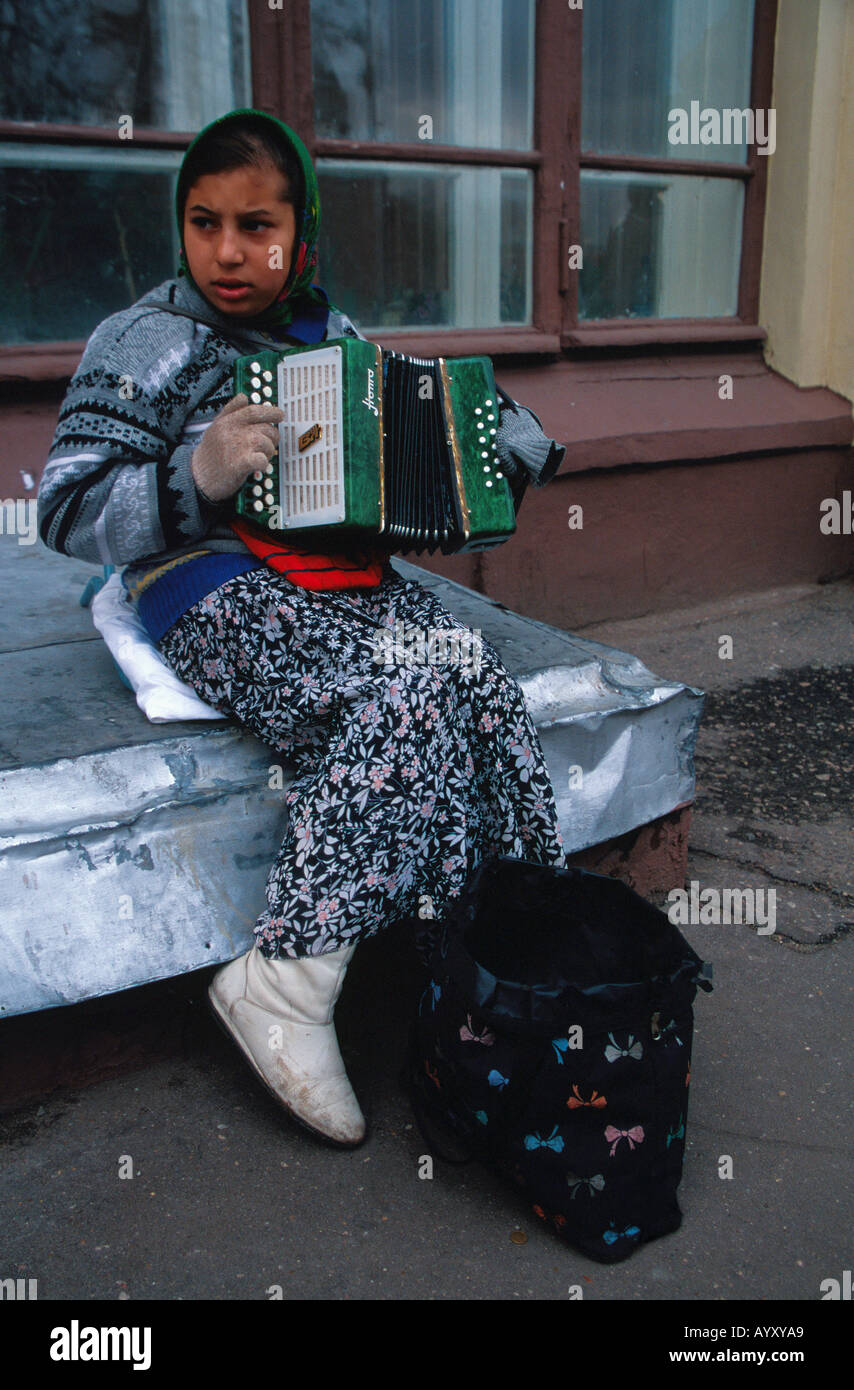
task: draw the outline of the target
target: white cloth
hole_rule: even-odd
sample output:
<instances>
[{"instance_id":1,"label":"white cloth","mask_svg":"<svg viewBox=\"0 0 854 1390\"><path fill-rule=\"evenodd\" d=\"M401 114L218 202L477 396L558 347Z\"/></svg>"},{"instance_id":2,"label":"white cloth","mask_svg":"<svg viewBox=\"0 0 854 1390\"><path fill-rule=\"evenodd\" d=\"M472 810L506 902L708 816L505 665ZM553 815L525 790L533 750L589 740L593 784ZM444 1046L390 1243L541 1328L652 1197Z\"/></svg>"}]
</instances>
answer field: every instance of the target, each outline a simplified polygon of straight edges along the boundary
<instances>
[{"instance_id":1,"label":"white cloth","mask_svg":"<svg viewBox=\"0 0 854 1390\"><path fill-rule=\"evenodd\" d=\"M138 706L150 721L155 723L192 720L220 720L226 717L202 701L193 690L173 673L148 635L127 595L118 573L114 573L92 599L91 610L94 623L107 645L114 659L132 686Z\"/></svg>"}]
</instances>

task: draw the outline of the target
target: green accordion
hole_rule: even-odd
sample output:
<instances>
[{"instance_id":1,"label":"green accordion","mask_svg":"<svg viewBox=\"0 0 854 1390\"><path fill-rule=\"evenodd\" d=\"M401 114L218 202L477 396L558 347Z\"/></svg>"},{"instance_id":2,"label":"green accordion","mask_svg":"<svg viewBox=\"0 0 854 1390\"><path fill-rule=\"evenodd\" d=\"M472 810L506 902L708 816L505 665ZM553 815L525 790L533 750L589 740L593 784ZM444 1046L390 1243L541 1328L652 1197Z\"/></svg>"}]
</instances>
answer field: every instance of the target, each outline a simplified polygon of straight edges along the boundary
<instances>
[{"instance_id":1,"label":"green accordion","mask_svg":"<svg viewBox=\"0 0 854 1390\"><path fill-rule=\"evenodd\" d=\"M234 385L254 403L268 402L284 409L277 451L266 468L251 475L237 495L236 509L244 519L276 533L334 534L340 541L378 539L390 552L463 552L499 545L515 531L515 505L494 446L499 412L491 361L488 357L421 359L387 351L361 339L342 337L316 347L260 352L235 362Z\"/></svg>"}]
</instances>

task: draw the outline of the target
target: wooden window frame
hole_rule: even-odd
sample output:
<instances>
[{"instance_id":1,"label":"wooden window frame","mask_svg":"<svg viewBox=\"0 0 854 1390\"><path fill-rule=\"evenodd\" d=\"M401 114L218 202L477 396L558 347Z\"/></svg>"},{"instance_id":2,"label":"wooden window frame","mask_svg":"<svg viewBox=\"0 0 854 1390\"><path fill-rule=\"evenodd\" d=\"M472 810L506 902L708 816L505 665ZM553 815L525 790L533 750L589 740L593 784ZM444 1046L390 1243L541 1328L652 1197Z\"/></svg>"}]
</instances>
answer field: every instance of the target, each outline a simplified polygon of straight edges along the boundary
<instances>
[{"instance_id":1,"label":"wooden window frame","mask_svg":"<svg viewBox=\"0 0 854 1390\"><path fill-rule=\"evenodd\" d=\"M532 249L533 261L532 325L478 330L391 330L375 335L390 347L429 355L483 353L498 357L587 353L595 349L634 349L664 345L762 342L766 335L757 321L768 160L752 146L745 164L598 154L580 149L583 9L569 9L565 0L536 0L533 149L523 151L412 143L373 143L317 138L314 128L310 0L289 0L278 10L262 0L248 0L253 101L257 108L278 116L300 133L313 158L447 163L528 169L534 177ZM577 277L568 267L568 247L580 242L580 171L586 168L693 174L742 179L745 185L737 315L730 317L577 321ZM81 341L0 346L0 378L35 380L71 375L85 344ZM753 109L768 109L772 94L774 41L778 0L755 0L750 104ZM120 143L117 128L0 121L0 141L115 146ZM194 133L135 127L134 148L186 149Z\"/></svg>"}]
</instances>

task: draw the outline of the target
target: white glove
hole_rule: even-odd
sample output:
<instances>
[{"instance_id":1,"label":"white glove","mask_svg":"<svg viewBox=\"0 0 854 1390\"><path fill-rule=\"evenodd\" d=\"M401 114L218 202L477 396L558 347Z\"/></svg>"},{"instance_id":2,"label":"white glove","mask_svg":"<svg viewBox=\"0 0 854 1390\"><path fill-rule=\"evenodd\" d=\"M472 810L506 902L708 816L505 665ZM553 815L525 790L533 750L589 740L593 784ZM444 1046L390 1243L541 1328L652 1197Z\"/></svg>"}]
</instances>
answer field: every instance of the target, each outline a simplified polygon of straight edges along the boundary
<instances>
[{"instance_id":1,"label":"white glove","mask_svg":"<svg viewBox=\"0 0 854 1390\"><path fill-rule=\"evenodd\" d=\"M192 455L191 468L196 487L205 499L214 504L235 494L251 473L264 467L278 448L278 423L285 418L283 410L271 404L250 404L247 396L241 393L235 396L221 409L207 428L200 443Z\"/></svg>"}]
</instances>

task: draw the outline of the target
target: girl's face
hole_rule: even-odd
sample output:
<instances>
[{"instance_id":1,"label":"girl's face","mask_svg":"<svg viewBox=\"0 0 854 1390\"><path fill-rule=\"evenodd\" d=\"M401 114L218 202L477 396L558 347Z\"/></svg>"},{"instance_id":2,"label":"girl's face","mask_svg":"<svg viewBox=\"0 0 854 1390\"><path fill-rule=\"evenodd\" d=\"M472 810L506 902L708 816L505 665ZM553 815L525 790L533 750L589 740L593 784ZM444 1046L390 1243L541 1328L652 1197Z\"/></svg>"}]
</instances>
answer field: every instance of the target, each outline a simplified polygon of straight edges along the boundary
<instances>
[{"instance_id":1,"label":"girl's face","mask_svg":"<svg viewBox=\"0 0 854 1390\"><path fill-rule=\"evenodd\" d=\"M221 313L237 317L257 315L275 301L289 274L296 237L296 216L293 204L281 200L286 187L283 175L271 165L260 168L248 164L237 169L203 176L189 190L184 212L184 245L189 268L197 287Z\"/></svg>"}]
</instances>

